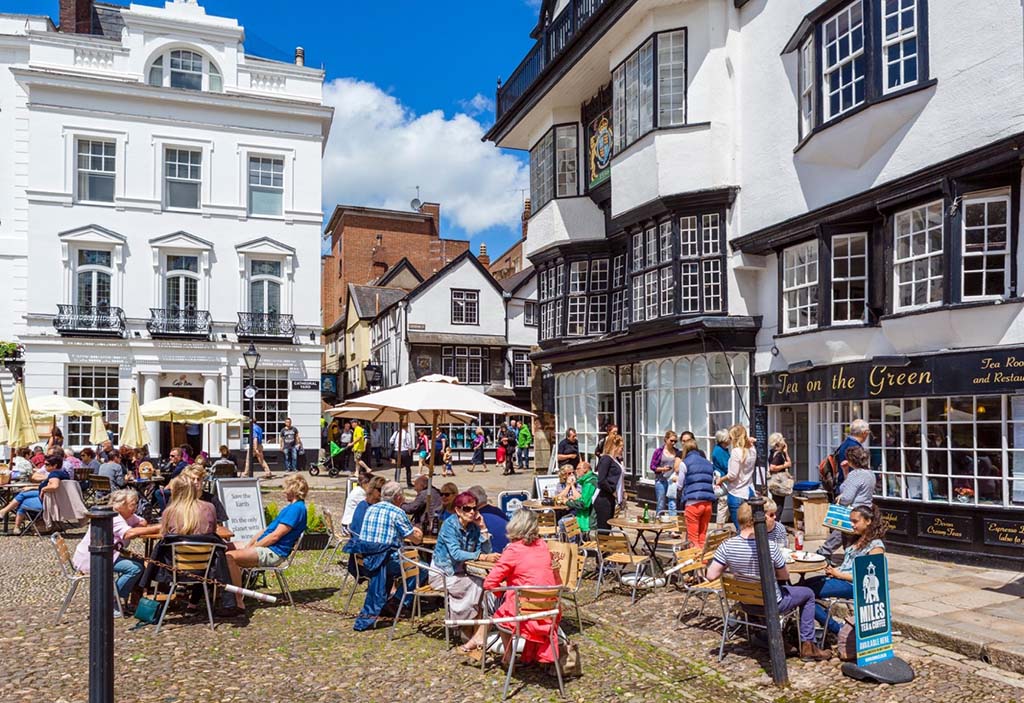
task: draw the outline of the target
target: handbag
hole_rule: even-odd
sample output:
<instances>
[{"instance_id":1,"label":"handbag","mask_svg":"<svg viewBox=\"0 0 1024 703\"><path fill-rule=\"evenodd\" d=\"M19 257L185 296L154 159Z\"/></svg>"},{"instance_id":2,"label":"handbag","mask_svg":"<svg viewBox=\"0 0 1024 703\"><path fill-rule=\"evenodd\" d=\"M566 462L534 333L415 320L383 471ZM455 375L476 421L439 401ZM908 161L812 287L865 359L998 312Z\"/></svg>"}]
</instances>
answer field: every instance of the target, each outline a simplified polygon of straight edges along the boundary
<instances>
[{"instance_id":1,"label":"handbag","mask_svg":"<svg viewBox=\"0 0 1024 703\"><path fill-rule=\"evenodd\" d=\"M563 677L577 677L582 676L582 662L578 643L572 642L559 642L559 664Z\"/></svg>"},{"instance_id":2,"label":"handbag","mask_svg":"<svg viewBox=\"0 0 1024 703\"><path fill-rule=\"evenodd\" d=\"M781 496L788 496L792 494L795 481L793 477L787 469L783 471L775 473L771 475L768 481L768 489L771 494Z\"/></svg>"},{"instance_id":3,"label":"handbag","mask_svg":"<svg viewBox=\"0 0 1024 703\"><path fill-rule=\"evenodd\" d=\"M134 612L134 616L142 623L151 624L155 624L158 618L159 604L156 600L146 597L141 597Z\"/></svg>"}]
</instances>

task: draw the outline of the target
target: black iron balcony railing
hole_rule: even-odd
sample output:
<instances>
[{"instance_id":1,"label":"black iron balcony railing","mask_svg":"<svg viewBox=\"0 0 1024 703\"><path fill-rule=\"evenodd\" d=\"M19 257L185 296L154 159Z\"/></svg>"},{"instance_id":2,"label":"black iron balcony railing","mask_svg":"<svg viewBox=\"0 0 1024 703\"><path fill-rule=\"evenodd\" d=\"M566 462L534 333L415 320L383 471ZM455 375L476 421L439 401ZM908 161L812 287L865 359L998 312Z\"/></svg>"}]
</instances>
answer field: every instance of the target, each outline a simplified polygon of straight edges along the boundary
<instances>
[{"instance_id":1,"label":"black iron balcony railing","mask_svg":"<svg viewBox=\"0 0 1024 703\"><path fill-rule=\"evenodd\" d=\"M191 307L181 308L173 307L166 309L150 309L151 317L147 324L147 329L151 337L188 338L204 339L209 337L211 331L212 319L209 311L197 310Z\"/></svg>"},{"instance_id":2,"label":"black iron balcony railing","mask_svg":"<svg viewBox=\"0 0 1024 703\"><path fill-rule=\"evenodd\" d=\"M295 329L294 320L292 315L273 313L240 313L238 315L238 322L235 329L239 339L266 339L289 340L294 337Z\"/></svg>"},{"instance_id":3,"label":"black iron balcony railing","mask_svg":"<svg viewBox=\"0 0 1024 703\"><path fill-rule=\"evenodd\" d=\"M603 6L610 4L614 0L570 0L567 6L544 29L534 46L504 84L498 87L496 99L496 118L500 119L504 113L511 109L537 79L546 67L554 61L586 26Z\"/></svg>"},{"instance_id":4,"label":"black iron balcony railing","mask_svg":"<svg viewBox=\"0 0 1024 703\"><path fill-rule=\"evenodd\" d=\"M125 336L127 327L123 308L106 305L93 306L89 305L58 305L58 312L53 321L54 328L62 335L69 336Z\"/></svg>"}]
</instances>

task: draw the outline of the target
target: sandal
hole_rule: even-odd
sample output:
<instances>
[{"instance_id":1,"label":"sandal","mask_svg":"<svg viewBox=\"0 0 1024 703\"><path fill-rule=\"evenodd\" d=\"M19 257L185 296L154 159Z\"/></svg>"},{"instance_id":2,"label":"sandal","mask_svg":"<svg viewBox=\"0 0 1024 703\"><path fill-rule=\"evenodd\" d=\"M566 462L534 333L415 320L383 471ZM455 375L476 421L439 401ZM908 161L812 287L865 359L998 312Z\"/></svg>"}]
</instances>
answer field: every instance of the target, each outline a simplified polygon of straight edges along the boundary
<instances>
[{"instance_id":1,"label":"sandal","mask_svg":"<svg viewBox=\"0 0 1024 703\"><path fill-rule=\"evenodd\" d=\"M468 642L458 647L460 651L465 654L469 654L470 652L479 651L483 649L483 645L479 643Z\"/></svg>"}]
</instances>

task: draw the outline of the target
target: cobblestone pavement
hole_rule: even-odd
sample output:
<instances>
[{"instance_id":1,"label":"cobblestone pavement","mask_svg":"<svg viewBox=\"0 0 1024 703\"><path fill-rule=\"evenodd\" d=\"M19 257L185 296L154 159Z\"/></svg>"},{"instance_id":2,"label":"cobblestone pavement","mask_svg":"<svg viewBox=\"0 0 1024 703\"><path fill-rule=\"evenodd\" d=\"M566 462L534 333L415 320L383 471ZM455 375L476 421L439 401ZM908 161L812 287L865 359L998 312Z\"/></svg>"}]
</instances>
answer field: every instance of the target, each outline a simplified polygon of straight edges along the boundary
<instances>
[{"instance_id":1,"label":"cobblestone pavement","mask_svg":"<svg viewBox=\"0 0 1024 703\"><path fill-rule=\"evenodd\" d=\"M354 634L349 616L312 610L308 605L339 611L344 604L336 594L341 571L336 567L315 571L316 552L301 553L289 577L299 607L250 605L248 619L223 620L212 633L200 616L172 611L158 637L149 626L133 630L134 620L116 620L116 700L130 702L190 703L194 701L386 702L404 699L498 701L505 676L493 666L482 676L478 666L446 647L438 613L426 613L423 624L400 623L393 642L385 630ZM647 594L631 607L627 595L607 588L595 603L593 582L586 583L582 600L586 631L578 636L567 619L565 625L581 648L585 676L566 682L569 701L654 701L828 703L852 700L1004 703L1024 700L1024 679L919 642L900 639L897 652L913 665L919 677L909 685L883 688L842 678L837 662L805 664L789 659L792 687L781 692L770 686L765 653L737 642L722 663L717 662L718 635L710 626L678 625L675 619L680 597L669 589ZM0 702L77 703L87 700L88 601L84 592L76 597L62 625L52 621L64 592L50 545L39 538L0 537L0 619ZM513 676L514 701L558 700L555 680L529 669ZM310 497L319 505L339 510L342 493L321 491Z\"/></svg>"}]
</instances>

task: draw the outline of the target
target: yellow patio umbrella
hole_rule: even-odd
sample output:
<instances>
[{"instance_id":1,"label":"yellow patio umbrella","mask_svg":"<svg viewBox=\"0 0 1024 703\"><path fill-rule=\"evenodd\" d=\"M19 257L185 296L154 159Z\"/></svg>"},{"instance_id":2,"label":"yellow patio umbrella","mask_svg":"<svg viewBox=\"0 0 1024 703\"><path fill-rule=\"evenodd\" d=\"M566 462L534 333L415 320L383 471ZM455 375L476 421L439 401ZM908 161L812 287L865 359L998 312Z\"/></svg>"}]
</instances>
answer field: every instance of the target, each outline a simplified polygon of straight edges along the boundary
<instances>
[{"instance_id":1,"label":"yellow patio umbrella","mask_svg":"<svg viewBox=\"0 0 1024 703\"><path fill-rule=\"evenodd\" d=\"M9 424L10 426L8 411L2 388L0 388L0 444L7 444L9 437Z\"/></svg>"},{"instance_id":2,"label":"yellow patio umbrella","mask_svg":"<svg viewBox=\"0 0 1024 703\"><path fill-rule=\"evenodd\" d=\"M12 400L12 405L10 414L9 435L8 441L10 446L17 448L27 447L40 441L30 411L23 384L19 382L16 384Z\"/></svg>"},{"instance_id":3,"label":"yellow patio umbrella","mask_svg":"<svg viewBox=\"0 0 1024 703\"><path fill-rule=\"evenodd\" d=\"M195 424L209 417L216 415L216 411L209 406L184 398L173 396L167 396L141 405L139 409L143 419L149 421L159 421L186 424Z\"/></svg>"},{"instance_id":4,"label":"yellow patio umbrella","mask_svg":"<svg viewBox=\"0 0 1024 703\"><path fill-rule=\"evenodd\" d=\"M53 394L51 395L41 396L28 400L28 406L34 419L39 420L44 420L48 418L60 416L93 417L97 415L101 415L101 411L95 406L70 397Z\"/></svg>"},{"instance_id":5,"label":"yellow patio umbrella","mask_svg":"<svg viewBox=\"0 0 1024 703\"><path fill-rule=\"evenodd\" d=\"M103 420L102 413L96 403L92 403L97 414L92 417L90 432L90 442L95 445L100 444L108 439L107 429Z\"/></svg>"},{"instance_id":6,"label":"yellow patio umbrella","mask_svg":"<svg viewBox=\"0 0 1024 703\"><path fill-rule=\"evenodd\" d=\"M129 408L124 425L121 429L119 439L121 445L136 448L150 444L149 434L141 413L136 391L133 387Z\"/></svg>"},{"instance_id":7,"label":"yellow patio umbrella","mask_svg":"<svg viewBox=\"0 0 1024 703\"><path fill-rule=\"evenodd\" d=\"M207 404L203 407L213 410L215 414L199 420L197 424L232 424L249 422L247 417L230 408L213 404Z\"/></svg>"}]
</instances>

